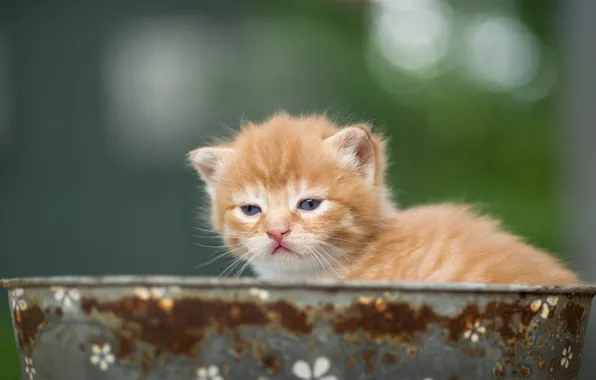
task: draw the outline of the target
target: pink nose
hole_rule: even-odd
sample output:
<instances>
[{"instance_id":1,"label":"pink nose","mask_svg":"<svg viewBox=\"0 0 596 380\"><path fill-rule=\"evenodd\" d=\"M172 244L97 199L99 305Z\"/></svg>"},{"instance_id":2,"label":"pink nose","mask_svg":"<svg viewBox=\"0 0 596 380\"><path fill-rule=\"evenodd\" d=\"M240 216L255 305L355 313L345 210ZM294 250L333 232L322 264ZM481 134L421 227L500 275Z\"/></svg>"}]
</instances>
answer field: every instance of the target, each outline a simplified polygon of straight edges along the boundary
<instances>
[{"instance_id":1,"label":"pink nose","mask_svg":"<svg viewBox=\"0 0 596 380\"><path fill-rule=\"evenodd\" d=\"M267 235L278 243L282 243L281 242L284 236L285 235L291 231L287 228L282 228L280 229L271 229L267 231Z\"/></svg>"}]
</instances>

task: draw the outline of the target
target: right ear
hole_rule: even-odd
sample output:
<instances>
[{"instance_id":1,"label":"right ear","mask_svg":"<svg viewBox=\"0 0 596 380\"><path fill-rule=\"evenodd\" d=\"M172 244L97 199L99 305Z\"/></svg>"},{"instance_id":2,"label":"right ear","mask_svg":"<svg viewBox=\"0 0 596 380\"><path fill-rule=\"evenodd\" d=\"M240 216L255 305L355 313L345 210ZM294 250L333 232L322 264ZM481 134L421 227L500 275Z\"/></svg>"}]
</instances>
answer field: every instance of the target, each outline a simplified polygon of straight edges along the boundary
<instances>
[{"instance_id":1,"label":"right ear","mask_svg":"<svg viewBox=\"0 0 596 380\"><path fill-rule=\"evenodd\" d=\"M373 184L376 172L376 154L372 136L368 126L362 124L343 128L338 132L324 140L324 143L331 148L342 165L348 169L353 171L362 177L368 184Z\"/></svg>"},{"instance_id":2,"label":"right ear","mask_svg":"<svg viewBox=\"0 0 596 380\"><path fill-rule=\"evenodd\" d=\"M192 151L188 154L189 160L204 182L206 184L207 190L212 197L214 196L214 189L222 177L225 162L235 153L235 150L231 148L213 147L204 147Z\"/></svg>"}]
</instances>

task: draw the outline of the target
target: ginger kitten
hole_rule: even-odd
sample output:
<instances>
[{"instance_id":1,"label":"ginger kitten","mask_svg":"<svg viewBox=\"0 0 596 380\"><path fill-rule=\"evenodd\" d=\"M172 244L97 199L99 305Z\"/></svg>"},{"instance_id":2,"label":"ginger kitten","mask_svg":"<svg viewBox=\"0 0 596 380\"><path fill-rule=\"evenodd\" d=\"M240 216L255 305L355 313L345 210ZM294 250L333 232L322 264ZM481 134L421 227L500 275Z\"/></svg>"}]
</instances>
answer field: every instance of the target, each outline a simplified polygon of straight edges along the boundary
<instances>
[{"instance_id":1,"label":"ginger kitten","mask_svg":"<svg viewBox=\"0 0 596 380\"><path fill-rule=\"evenodd\" d=\"M324 278L339 279L561 285L578 284L578 277L552 256L533 247L500 228L500 223L488 217L475 214L468 206L452 204L428 205L399 210L391 203L385 181L385 154L383 141L364 124L340 128L322 116L294 117L280 112L261 124L246 124L232 142L200 148L189 153L190 160L204 182L211 199L211 224L231 250L231 254L250 263L259 276L269 279L305 279Z\"/></svg>"}]
</instances>

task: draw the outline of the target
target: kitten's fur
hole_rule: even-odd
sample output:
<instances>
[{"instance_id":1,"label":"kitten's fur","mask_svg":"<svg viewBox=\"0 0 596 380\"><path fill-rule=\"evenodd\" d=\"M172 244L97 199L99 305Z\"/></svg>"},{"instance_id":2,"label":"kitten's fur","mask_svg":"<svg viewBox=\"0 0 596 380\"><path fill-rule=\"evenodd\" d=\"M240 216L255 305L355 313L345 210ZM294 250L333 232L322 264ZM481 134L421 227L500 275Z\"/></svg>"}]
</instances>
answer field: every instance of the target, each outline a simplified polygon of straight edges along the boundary
<instances>
[{"instance_id":1,"label":"kitten's fur","mask_svg":"<svg viewBox=\"0 0 596 380\"><path fill-rule=\"evenodd\" d=\"M232 142L197 149L189 153L190 160L202 178L211 197L212 225L222 236L234 256L248 260L258 274L264 278L285 279L329 278L339 279L535 284L569 285L579 283L578 277L553 257L531 246L500 228L499 221L474 213L469 206L450 204L437 204L398 210L389 199L385 179L385 156L383 140L372 133L365 124L340 129L323 116L293 117L285 113L278 113L262 124L246 124ZM300 202L306 199L321 200L320 206L312 211L299 210ZM240 206L257 205L262 212L250 216L245 214ZM273 251L279 245L272 236L278 236L288 250ZM286 232L276 235L270 231Z\"/></svg>"}]
</instances>

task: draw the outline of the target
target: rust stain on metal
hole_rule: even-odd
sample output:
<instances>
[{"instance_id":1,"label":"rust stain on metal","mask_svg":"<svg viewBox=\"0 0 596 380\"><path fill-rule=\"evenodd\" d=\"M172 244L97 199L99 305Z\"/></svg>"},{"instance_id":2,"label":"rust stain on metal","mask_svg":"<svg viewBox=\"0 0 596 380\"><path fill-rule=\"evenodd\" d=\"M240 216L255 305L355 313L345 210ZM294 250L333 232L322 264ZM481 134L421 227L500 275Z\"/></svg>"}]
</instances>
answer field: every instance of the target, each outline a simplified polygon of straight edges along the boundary
<instances>
[{"instance_id":1,"label":"rust stain on metal","mask_svg":"<svg viewBox=\"0 0 596 380\"><path fill-rule=\"evenodd\" d=\"M530 367L523 365L521 365L518 372L519 372L520 376L524 377L525 378L530 376L532 372Z\"/></svg>"},{"instance_id":2,"label":"rust stain on metal","mask_svg":"<svg viewBox=\"0 0 596 380\"><path fill-rule=\"evenodd\" d=\"M283 327L287 330L297 334L312 334L313 328L309 322L307 313L295 306L294 306L287 302L283 301L278 301L266 306L270 312L269 315L274 319L278 320L282 327Z\"/></svg>"},{"instance_id":3,"label":"rust stain on metal","mask_svg":"<svg viewBox=\"0 0 596 380\"><path fill-rule=\"evenodd\" d=\"M116 355L118 359L122 359L130 355L134 354L135 350L135 341L137 337L137 333L127 329L123 329L117 334L119 337L119 347Z\"/></svg>"},{"instance_id":4,"label":"rust stain on metal","mask_svg":"<svg viewBox=\"0 0 596 380\"><path fill-rule=\"evenodd\" d=\"M551 373L555 371L559 368L559 361L556 359L552 359L550 365L550 369L549 369Z\"/></svg>"},{"instance_id":5,"label":"rust stain on metal","mask_svg":"<svg viewBox=\"0 0 596 380\"><path fill-rule=\"evenodd\" d=\"M174 302L173 300L169 298L165 298L158 301L158 306L167 312L170 312L173 306Z\"/></svg>"},{"instance_id":6,"label":"rust stain on metal","mask_svg":"<svg viewBox=\"0 0 596 380\"><path fill-rule=\"evenodd\" d=\"M353 333L362 331L374 338L382 336L398 337L404 341L412 342L414 334L426 331L428 323L438 318L430 306L424 305L418 309L413 309L406 303L383 303L380 311L377 305L366 299L361 298L358 302L337 313L332 326L335 333L340 334ZM385 313L388 313L394 317L390 319L385 317Z\"/></svg>"},{"instance_id":7,"label":"rust stain on metal","mask_svg":"<svg viewBox=\"0 0 596 380\"><path fill-rule=\"evenodd\" d=\"M474 347L466 349L464 351L468 356L473 357L484 357L486 354L486 352L484 348L478 347Z\"/></svg>"},{"instance_id":8,"label":"rust stain on metal","mask_svg":"<svg viewBox=\"0 0 596 380\"><path fill-rule=\"evenodd\" d=\"M413 346L411 346L407 348L407 352L408 356L413 357L415 357L416 356L418 352L417 347Z\"/></svg>"},{"instance_id":9,"label":"rust stain on metal","mask_svg":"<svg viewBox=\"0 0 596 380\"><path fill-rule=\"evenodd\" d=\"M382 312L386 310L387 306L386 302L383 299L379 298L375 301L375 309L376 307L377 311Z\"/></svg>"},{"instance_id":10,"label":"rust stain on metal","mask_svg":"<svg viewBox=\"0 0 596 380\"><path fill-rule=\"evenodd\" d=\"M221 365L221 373L225 376L227 376L228 375L230 370L230 366L226 363L225 363Z\"/></svg>"},{"instance_id":11,"label":"rust stain on metal","mask_svg":"<svg viewBox=\"0 0 596 380\"><path fill-rule=\"evenodd\" d=\"M374 350L368 350L364 352L361 355L363 359L363 360L368 361L375 355L376 351Z\"/></svg>"},{"instance_id":12,"label":"rust stain on metal","mask_svg":"<svg viewBox=\"0 0 596 380\"><path fill-rule=\"evenodd\" d=\"M532 346L534 344L535 338L534 336L528 336L523 340L524 345L528 348Z\"/></svg>"},{"instance_id":13,"label":"rust stain on metal","mask_svg":"<svg viewBox=\"0 0 596 380\"><path fill-rule=\"evenodd\" d=\"M147 298L133 296L111 301L101 301L91 298L82 298L80 307L87 316L98 314L112 315L118 319L113 325L113 333L119 338L115 356L121 360L134 354L137 342L142 341L152 346L156 357L163 353L195 357L198 344L202 342L208 329L213 329L220 334L229 331L235 331L233 352L239 359L247 349L251 349L251 343L243 341L236 328L243 326L277 325L294 334L310 334L314 330L309 321L309 314L288 302L279 301L264 305L252 302L194 298L167 299ZM262 360L269 359L265 365L273 372L277 366L270 357Z\"/></svg>"},{"instance_id":14,"label":"rust stain on metal","mask_svg":"<svg viewBox=\"0 0 596 380\"><path fill-rule=\"evenodd\" d=\"M18 342L21 348L31 345L35 341L40 327L47 325L45 314L39 306L32 306L25 308L16 308L14 311L14 318Z\"/></svg>"},{"instance_id":15,"label":"rust stain on metal","mask_svg":"<svg viewBox=\"0 0 596 380\"><path fill-rule=\"evenodd\" d=\"M364 363L365 371L365 372L370 373L374 371L374 364L372 360L376 352L375 350L367 350L360 354Z\"/></svg>"},{"instance_id":16,"label":"rust stain on metal","mask_svg":"<svg viewBox=\"0 0 596 380\"><path fill-rule=\"evenodd\" d=\"M533 312L526 303L515 301L511 302L497 301L489 303L482 311L475 303L468 304L458 315L451 317L438 315L431 306L425 305L415 308L406 303L375 302L371 299L361 297L356 302L340 312L336 312L332 326L335 333L340 334L364 333L375 341L388 337L401 343L415 343L417 334L425 333L432 324L439 325L445 330L447 338L453 342L458 342L472 323L477 320L487 320L491 325L491 330L498 332L505 343L511 345L524 339L530 323L537 312Z\"/></svg>"},{"instance_id":17,"label":"rust stain on metal","mask_svg":"<svg viewBox=\"0 0 596 380\"><path fill-rule=\"evenodd\" d=\"M346 360L345 369L347 371L351 371L355 366L357 362L357 361L353 356L349 356Z\"/></svg>"},{"instance_id":18,"label":"rust stain on metal","mask_svg":"<svg viewBox=\"0 0 596 380\"><path fill-rule=\"evenodd\" d=\"M273 329L281 328L296 335L308 335L313 333L313 322L322 318L329 320L334 334L347 336L354 345L362 338L381 343L388 341L398 344L408 344L405 354L412 357L417 355L416 345L421 334L428 332L431 327L440 329L445 339L452 343L464 342L470 335L470 329L478 329L475 340L464 346L465 353L472 357L486 357L486 351L472 344L487 330L492 334L498 334L511 353L521 344L528 346L535 344L534 337L528 332L536 332L537 324L532 323L540 309L532 309L528 299L501 300L489 302L483 308L472 302L466 305L456 314L448 316L438 314L432 306L425 304L416 307L404 302L395 302L375 297L360 297L351 304L342 307L329 304L301 308L291 302L281 300L265 303L251 301L185 297L176 299L143 298L133 296L111 301L102 301L91 298L82 298L81 307L85 315L92 316L98 314L110 317L112 330L118 339L115 354L119 360L134 356L139 340L153 347L152 357L156 358L162 354L195 356L197 347L202 343L208 332L232 333L233 343L228 349L238 360L248 352L254 352L251 342L244 339L239 328L247 326L267 326ZM560 313L570 333L576 335L585 314L584 307L575 303L570 303ZM374 370L373 358L377 352L372 350L363 352L357 357L348 357L345 365L347 369L354 367L358 361L362 360L366 373ZM277 373L280 369L279 357L261 352L257 360L271 373ZM378 359L387 364L397 363L401 358L393 354L385 354ZM494 366L493 374L496 378L505 376L503 361ZM516 372L521 376L530 376L528 367L517 367ZM543 358L533 355L541 368L545 366ZM15 320L24 319L15 315Z\"/></svg>"},{"instance_id":19,"label":"rust stain on metal","mask_svg":"<svg viewBox=\"0 0 596 380\"><path fill-rule=\"evenodd\" d=\"M173 301L171 307L164 308L162 303L158 300L152 299L141 299L137 297L129 297L115 301L100 302L94 299L88 298L81 299L81 305L85 314L101 313L111 314L121 320L122 324L115 332L119 337L119 347L116 355L120 359L132 354L137 340L146 342L161 352L194 356L197 344L204 338L205 330L211 326L221 330L226 329L232 329L244 325L263 325L270 322L266 314L258 305L248 302L230 302L193 298L184 298Z\"/></svg>"},{"instance_id":20,"label":"rust stain on metal","mask_svg":"<svg viewBox=\"0 0 596 380\"><path fill-rule=\"evenodd\" d=\"M398 362L399 361L399 357L398 356L391 353L385 353L383 356L383 363L387 365L393 364Z\"/></svg>"},{"instance_id":21,"label":"rust stain on metal","mask_svg":"<svg viewBox=\"0 0 596 380\"><path fill-rule=\"evenodd\" d=\"M333 312L335 308L333 304L329 303L326 304L322 306L322 310L327 313L331 313Z\"/></svg>"},{"instance_id":22,"label":"rust stain on metal","mask_svg":"<svg viewBox=\"0 0 596 380\"><path fill-rule=\"evenodd\" d=\"M140 365L140 369L142 374L148 374L149 371L151 367L152 359L153 359L151 355L147 352L143 352L141 356Z\"/></svg>"},{"instance_id":23,"label":"rust stain on metal","mask_svg":"<svg viewBox=\"0 0 596 380\"><path fill-rule=\"evenodd\" d=\"M232 347L230 347L228 351L238 359L239 359L244 355L245 351L250 349L250 342L244 341L242 337L238 331L234 331L233 336L233 343Z\"/></svg>"},{"instance_id":24,"label":"rust stain on metal","mask_svg":"<svg viewBox=\"0 0 596 380\"><path fill-rule=\"evenodd\" d=\"M493 376L497 378L497 379L501 379L505 377L505 371L504 367L502 363L496 363L494 367L493 368Z\"/></svg>"},{"instance_id":25,"label":"rust stain on metal","mask_svg":"<svg viewBox=\"0 0 596 380\"><path fill-rule=\"evenodd\" d=\"M507 343L511 344L519 340L523 339L530 324L536 313L531 311L526 305L516 301L517 302L493 302L489 303L486 309L485 314L486 317L492 316L499 319L493 328L496 327L502 339Z\"/></svg>"},{"instance_id":26,"label":"rust stain on metal","mask_svg":"<svg viewBox=\"0 0 596 380\"><path fill-rule=\"evenodd\" d=\"M272 355L265 355L262 359L262 363L265 368L272 374L279 372L280 368L280 364L278 359L276 356Z\"/></svg>"},{"instance_id":27,"label":"rust stain on metal","mask_svg":"<svg viewBox=\"0 0 596 380\"><path fill-rule=\"evenodd\" d=\"M585 308L581 305L573 302L569 302L566 306L561 312L560 317L565 323L565 325L570 334L574 337L579 333L579 329L581 325L581 322L584 317L585 313Z\"/></svg>"}]
</instances>

